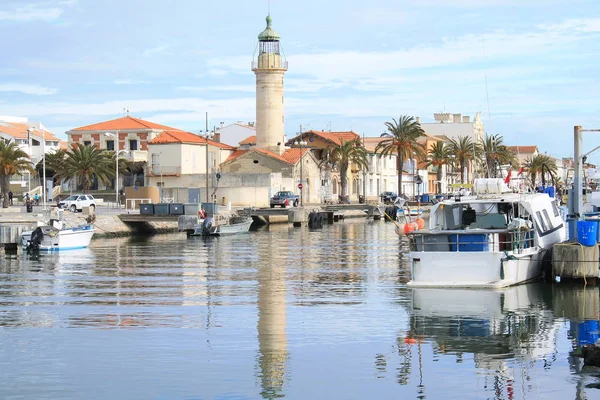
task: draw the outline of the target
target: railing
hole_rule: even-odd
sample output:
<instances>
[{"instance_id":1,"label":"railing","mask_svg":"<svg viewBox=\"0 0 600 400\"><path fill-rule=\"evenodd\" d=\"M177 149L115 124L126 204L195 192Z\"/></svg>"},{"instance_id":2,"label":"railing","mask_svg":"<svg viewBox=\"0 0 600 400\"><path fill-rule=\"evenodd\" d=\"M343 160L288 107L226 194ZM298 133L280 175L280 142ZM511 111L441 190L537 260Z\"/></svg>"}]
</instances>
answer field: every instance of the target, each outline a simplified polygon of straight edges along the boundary
<instances>
[{"instance_id":1,"label":"railing","mask_svg":"<svg viewBox=\"0 0 600 400\"><path fill-rule=\"evenodd\" d=\"M509 231L505 229L478 229L467 232L454 230L426 231L416 231L409 234L409 240L411 251L438 252L471 252L504 251L519 255L524 250L535 246L534 230L520 231Z\"/></svg>"}]
</instances>

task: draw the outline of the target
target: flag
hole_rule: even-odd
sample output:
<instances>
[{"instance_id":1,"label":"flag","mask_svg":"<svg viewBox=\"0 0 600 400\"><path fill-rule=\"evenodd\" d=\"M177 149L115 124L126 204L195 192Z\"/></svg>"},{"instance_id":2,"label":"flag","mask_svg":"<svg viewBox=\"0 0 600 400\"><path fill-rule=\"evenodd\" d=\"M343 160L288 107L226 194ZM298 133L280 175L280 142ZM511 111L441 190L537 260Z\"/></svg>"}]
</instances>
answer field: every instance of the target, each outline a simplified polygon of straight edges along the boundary
<instances>
[{"instance_id":1,"label":"flag","mask_svg":"<svg viewBox=\"0 0 600 400\"><path fill-rule=\"evenodd\" d=\"M509 168L507 175L504 181L506 183L504 184L509 184L510 180L511 180L511 176L512 170L513 169Z\"/></svg>"},{"instance_id":2,"label":"flag","mask_svg":"<svg viewBox=\"0 0 600 400\"><path fill-rule=\"evenodd\" d=\"M517 175L517 176L521 175L524 171L524 167L522 166L521 166Z\"/></svg>"}]
</instances>

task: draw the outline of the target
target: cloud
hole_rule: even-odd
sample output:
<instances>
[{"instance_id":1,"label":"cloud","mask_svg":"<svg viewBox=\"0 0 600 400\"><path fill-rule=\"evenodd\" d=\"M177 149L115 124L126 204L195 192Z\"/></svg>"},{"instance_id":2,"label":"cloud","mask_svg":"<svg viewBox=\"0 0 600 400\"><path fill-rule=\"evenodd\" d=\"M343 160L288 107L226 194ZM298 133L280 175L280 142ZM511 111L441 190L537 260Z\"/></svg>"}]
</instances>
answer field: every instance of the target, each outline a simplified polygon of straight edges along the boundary
<instances>
[{"instance_id":1,"label":"cloud","mask_svg":"<svg viewBox=\"0 0 600 400\"><path fill-rule=\"evenodd\" d=\"M165 54L166 50L171 46L168 45L159 45L152 48L148 49L146 49L143 53L144 57L149 57L154 55Z\"/></svg>"},{"instance_id":2,"label":"cloud","mask_svg":"<svg viewBox=\"0 0 600 400\"><path fill-rule=\"evenodd\" d=\"M43 86L28 84L10 83L5 84L0 84L0 92L18 92L26 94L37 95L49 95L57 93L57 89L44 87Z\"/></svg>"},{"instance_id":3,"label":"cloud","mask_svg":"<svg viewBox=\"0 0 600 400\"><path fill-rule=\"evenodd\" d=\"M182 91L195 92L203 92L214 91L218 92L221 91L228 92L232 91L245 92L250 92L254 93L256 89L256 85L226 85L222 86L182 86L175 88Z\"/></svg>"},{"instance_id":4,"label":"cloud","mask_svg":"<svg viewBox=\"0 0 600 400\"><path fill-rule=\"evenodd\" d=\"M0 20L24 22L35 21L50 21L57 20L62 15L63 11L61 8L45 8L34 5L26 5L26 6L10 10L0 11Z\"/></svg>"},{"instance_id":5,"label":"cloud","mask_svg":"<svg viewBox=\"0 0 600 400\"><path fill-rule=\"evenodd\" d=\"M112 83L116 85L126 85L145 84L149 82L147 81L139 80L129 79L116 79L118 80L114 80Z\"/></svg>"},{"instance_id":6,"label":"cloud","mask_svg":"<svg viewBox=\"0 0 600 400\"><path fill-rule=\"evenodd\" d=\"M290 72L300 75L317 77L323 79L359 80L376 76L383 76L397 75L403 71L430 68L455 66L484 61L483 46L485 40L485 51L487 60L502 60L518 57L529 57L554 51L562 46L581 40L582 33L586 33L591 37L599 33L600 18L569 20L563 24L540 26L534 32L516 33L498 31L485 34L469 34L454 38L444 38L437 44L420 45L404 50L363 52L357 51L333 51L325 53L299 54L288 57ZM241 70L247 68L247 56L213 58L207 61L209 68ZM579 31L575 32L570 28L578 25Z\"/></svg>"}]
</instances>

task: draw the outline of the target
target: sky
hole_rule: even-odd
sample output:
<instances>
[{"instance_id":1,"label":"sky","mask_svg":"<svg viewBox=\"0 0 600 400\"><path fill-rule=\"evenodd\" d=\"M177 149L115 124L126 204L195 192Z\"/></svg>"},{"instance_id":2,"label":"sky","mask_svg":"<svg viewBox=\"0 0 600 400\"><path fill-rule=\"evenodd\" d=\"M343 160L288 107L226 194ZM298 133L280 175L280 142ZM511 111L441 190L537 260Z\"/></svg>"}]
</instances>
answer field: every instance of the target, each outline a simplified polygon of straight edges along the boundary
<instances>
[{"instance_id":1,"label":"sky","mask_svg":"<svg viewBox=\"0 0 600 400\"><path fill-rule=\"evenodd\" d=\"M433 122L433 113L442 111L472 116L481 111L487 134L501 134L508 145L538 145L540 151L556 157L573 156L573 125L600 129L599 102L600 0L373 0L301 0L235 0L216 1L188 0L0 0L0 115L23 116L42 123L61 138L68 129L124 116L124 108L133 116L193 132L203 131L207 112L210 128L221 122L255 121L255 78L250 66L257 46L257 36L265 27L265 18L269 9L290 67L285 76L285 110L286 134L289 138L302 129L349 131L376 137L385 131L385 122L404 115L419 116L423 122ZM584 133L584 152L600 144L600 134ZM588 160L600 164L600 152Z\"/></svg>"}]
</instances>

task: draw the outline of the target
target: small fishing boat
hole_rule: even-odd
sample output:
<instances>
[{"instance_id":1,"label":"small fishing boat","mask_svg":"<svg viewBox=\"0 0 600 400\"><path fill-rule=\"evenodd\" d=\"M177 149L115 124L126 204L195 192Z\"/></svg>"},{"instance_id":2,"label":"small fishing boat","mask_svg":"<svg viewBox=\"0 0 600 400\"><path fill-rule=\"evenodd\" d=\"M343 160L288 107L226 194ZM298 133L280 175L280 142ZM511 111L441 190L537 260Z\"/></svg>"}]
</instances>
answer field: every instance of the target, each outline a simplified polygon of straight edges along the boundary
<instances>
[{"instance_id":1,"label":"small fishing boat","mask_svg":"<svg viewBox=\"0 0 600 400\"><path fill-rule=\"evenodd\" d=\"M428 228L409 232L411 281L407 285L414 287L463 287L498 288L514 285L535 279L541 276L543 262L550 262L553 245L566 240L566 229L556 200L547 193L513 193L501 179L478 179L473 183L477 195L466 198L457 197L439 202L431 208Z\"/></svg>"},{"instance_id":2,"label":"small fishing boat","mask_svg":"<svg viewBox=\"0 0 600 400\"><path fill-rule=\"evenodd\" d=\"M95 230L91 224L87 224L75 227L67 228L63 227L62 221L51 219L48 224L42 224L32 231L23 232L21 238L22 246L28 251L40 251L49 252L61 250L80 249L88 246L93 236Z\"/></svg>"},{"instance_id":3,"label":"small fishing boat","mask_svg":"<svg viewBox=\"0 0 600 400\"><path fill-rule=\"evenodd\" d=\"M215 236L228 235L248 232L253 221L251 217L244 215L236 215L229 217L224 217L220 216L214 217L211 216L203 219L199 219L197 224L194 226L194 230L189 236Z\"/></svg>"}]
</instances>

